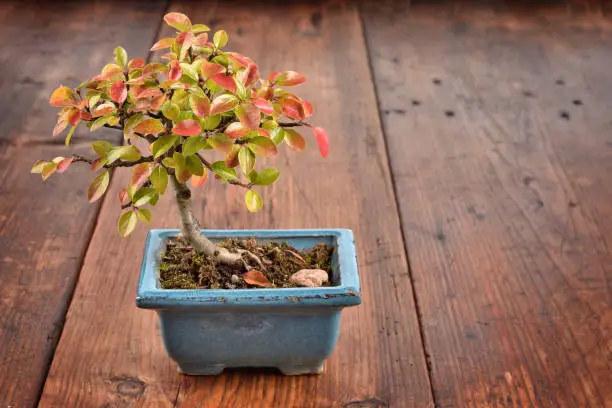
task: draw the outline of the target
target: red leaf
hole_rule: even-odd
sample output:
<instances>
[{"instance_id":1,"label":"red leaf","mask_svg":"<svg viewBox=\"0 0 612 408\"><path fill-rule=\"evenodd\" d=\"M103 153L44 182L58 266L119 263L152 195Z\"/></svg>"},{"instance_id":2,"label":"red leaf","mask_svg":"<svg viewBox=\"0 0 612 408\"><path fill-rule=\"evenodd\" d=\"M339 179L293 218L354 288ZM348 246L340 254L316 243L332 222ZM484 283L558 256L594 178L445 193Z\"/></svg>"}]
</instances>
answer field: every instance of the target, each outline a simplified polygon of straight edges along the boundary
<instances>
[{"instance_id":1,"label":"red leaf","mask_svg":"<svg viewBox=\"0 0 612 408\"><path fill-rule=\"evenodd\" d=\"M65 86L61 86L52 93L49 101L50 105L57 107L74 106L78 106L78 101L76 93L71 89Z\"/></svg>"},{"instance_id":2,"label":"red leaf","mask_svg":"<svg viewBox=\"0 0 612 408\"><path fill-rule=\"evenodd\" d=\"M179 64L178 60L173 60L170 64L170 70L168 75L170 80L174 81L178 81L181 78L182 74L182 69Z\"/></svg>"},{"instance_id":3,"label":"red leaf","mask_svg":"<svg viewBox=\"0 0 612 408\"><path fill-rule=\"evenodd\" d=\"M56 168L56 172L58 173L62 173L69 167L73 160L73 158L71 157L69 158L65 158L58 163Z\"/></svg>"},{"instance_id":4,"label":"red leaf","mask_svg":"<svg viewBox=\"0 0 612 408\"><path fill-rule=\"evenodd\" d=\"M59 120L54 128L53 132L53 136L56 136L60 134L64 131L67 126L67 121L63 120Z\"/></svg>"},{"instance_id":5,"label":"red leaf","mask_svg":"<svg viewBox=\"0 0 612 408\"><path fill-rule=\"evenodd\" d=\"M80 111L76 109L73 109L67 116L68 124L69 122L72 126L76 126L80 120Z\"/></svg>"},{"instance_id":6,"label":"red leaf","mask_svg":"<svg viewBox=\"0 0 612 408\"><path fill-rule=\"evenodd\" d=\"M201 47L207 46L208 40L208 33L202 33L196 37L193 43L193 45Z\"/></svg>"},{"instance_id":7,"label":"red leaf","mask_svg":"<svg viewBox=\"0 0 612 408\"><path fill-rule=\"evenodd\" d=\"M322 157L327 157L329 149L329 140L328 136L326 132L323 128L319 127L313 127L312 129L316 138L319 148Z\"/></svg>"},{"instance_id":8,"label":"red leaf","mask_svg":"<svg viewBox=\"0 0 612 408\"><path fill-rule=\"evenodd\" d=\"M270 136L270 135L269 131L263 128L258 128L257 131L259 135L264 136L269 138Z\"/></svg>"},{"instance_id":9,"label":"red leaf","mask_svg":"<svg viewBox=\"0 0 612 408\"><path fill-rule=\"evenodd\" d=\"M247 128L253 130L259 127L261 116L259 108L252 104L246 104L238 107L235 111L238 118Z\"/></svg>"},{"instance_id":10,"label":"red leaf","mask_svg":"<svg viewBox=\"0 0 612 408\"><path fill-rule=\"evenodd\" d=\"M293 86L301 84L306 82L306 77L298 72L292 71L285 71L274 77L274 82L279 85L284 86Z\"/></svg>"},{"instance_id":11,"label":"red leaf","mask_svg":"<svg viewBox=\"0 0 612 408\"><path fill-rule=\"evenodd\" d=\"M127 96L127 89L125 83L122 81L117 81L112 84L110 91L110 94L111 98L121 105L126 100Z\"/></svg>"},{"instance_id":12,"label":"red leaf","mask_svg":"<svg viewBox=\"0 0 612 408\"><path fill-rule=\"evenodd\" d=\"M201 128L198 122L194 120L188 119L180 122L174 125L173 129L173 133L182 136L195 136L201 133Z\"/></svg>"},{"instance_id":13,"label":"red leaf","mask_svg":"<svg viewBox=\"0 0 612 408\"><path fill-rule=\"evenodd\" d=\"M245 56L235 52L225 52L224 54L227 56L239 65L243 67L247 67L248 65L253 63L253 61L249 58Z\"/></svg>"},{"instance_id":14,"label":"red leaf","mask_svg":"<svg viewBox=\"0 0 612 408\"><path fill-rule=\"evenodd\" d=\"M176 38L176 42L181 45L187 44L186 45L186 47L190 47L193 43L195 41L195 37L194 34L190 31L185 31L177 36Z\"/></svg>"},{"instance_id":15,"label":"red leaf","mask_svg":"<svg viewBox=\"0 0 612 408\"><path fill-rule=\"evenodd\" d=\"M314 112L314 108L312 104L308 101L306 100L302 100L302 105L304 109L305 117L311 117Z\"/></svg>"},{"instance_id":16,"label":"red leaf","mask_svg":"<svg viewBox=\"0 0 612 408\"><path fill-rule=\"evenodd\" d=\"M233 93L237 92L236 91L236 86L235 79L231 76L225 75L224 73L220 73L220 74L213 75L213 76L209 78L218 85L227 90Z\"/></svg>"},{"instance_id":17,"label":"red leaf","mask_svg":"<svg viewBox=\"0 0 612 408\"><path fill-rule=\"evenodd\" d=\"M274 287L274 286L266 277L263 273L257 270L250 270L242 275L245 282L250 285L267 288Z\"/></svg>"},{"instance_id":18,"label":"red leaf","mask_svg":"<svg viewBox=\"0 0 612 408\"><path fill-rule=\"evenodd\" d=\"M269 82L273 83L280 74L280 72L274 72L270 74L268 78Z\"/></svg>"},{"instance_id":19,"label":"red leaf","mask_svg":"<svg viewBox=\"0 0 612 408\"><path fill-rule=\"evenodd\" d=\"M153 165L150 163L140 163L133 168L132 174L130 183L134 191L141 187L146 182L148 178L151 174Z\"/></svg>"},{"instance_id":20,"label":"red leaf","mask_svg":"<svg viewBox=\"0 0 612 408\"><path fill-rule=\"evenodd\" d=\"M146 62L145 61L143 58L137 58L130 60L130 62L128 64L128 69L132 70L133 69L142 69L144 66Z\"/></svg>"},{"instance_id":21,"label":"red leaf","mask_svg":"<svg viewBox=\"0 0 612 408\"><path fill-rule=\"evenodd\" d=\"M222 73L225 69L223 66L218 64L209 62L205 60L204 59L202 65L201 69L201 73L204 78L209 78L215 75Z\"/></svg>"},{"instance_id":22,"label":"red leaf","mask_svg":"<svg viewBox=\"0 0 612 408\"><path fill-rule=\"evenodd\" d=\"M119 191L118 196L120 203L123 205L127 204L130 200L126 189L123 189Z\"/></svg>"},{"instance_id":23,"label":"red leaf","mask_svg":"<svg viewBox=\"0 0 612 408\"><path fill-rule=\"evenodd\" d=\"M302 120L306 118L306 115L304 107L301 102L295 99L291 98L283 98L278 102L281 104L284 114L290 118L298 120Z\"/></svg>"},{"instance_id":24,"label":"red leaf","mask_svg":"<svg viewBox=\"0 0 612 408\"><path fill-rule=\"evenodd\" d=\"M210 113L210 106L211 108L210 100L206 96L202 97L193 94L190 98L190 105L194 114L199 117L203 118L207 117Z\"/></svg>"},{"instance_id":25,"label":"red leaf","mask_svg":"<svg viewBox=\"0 0 612 408\"><path fill-rule=\"evenodd\" d=\"M92 119L92 115L87 112L83 111L80 112L80 117L82 120L86 120L88 121Z\"/></svg>"},{"instance_id":26,"label":"red leaf","mask_svg":"<svg viewBox=\"0 0 612 408\"><path fill-rule=\"evenodd\" d=\"M111 102L107 102L102 104L101 104L96 107L93 112L93 117L99 117L104 116L115 111L116 109L115 105Z\"/></svg>"},{"instance_id":27,"label":"red leaf","mask_svg":"<svg viewBox=\"0 0 612 408\"><path fill-rule=\"evenodd\" d=\"M224 133L229 137L233 139L235 139L246 136L249 132L250 134L250 129L240 122L232 122L226 129Z\"/></svg>"},{"instance_id":28,"label":"red leaf","mask_svg":"<svg viewBox=\"0 0 612 408\"><path fill-rule=\"evenodd\" d=\"M206 183L208 175L208 171L205 170L202 176L192 175L191 178L191 182L193 187L200 187L204 185Z\"/></svg>"},{"instance_id":29,"label":"red leaf","mask_svg":"<svg viewBox=\"0 0 612 408\"><path fill-rule=\"evenodd\" d=\"M241 71L237 74L237 78L248 87L252 86L259 78L259 72L258 68L256 64L252 63L247 66L247 68Z\"/></svg>"},{"instance_id":30,"label":"red leaf","mask_svg":"<svg viewBox=\"0 0 612 408\"><path fill-rule=\"evenodd\" d=\"M260 97L259 98L255 98L252 103L264 113L269 115L273 114L274 110L270 102Z\"/></svg>"},{"instance_id":31,"label":"red leaf","mask_svg":"<svg viewBox=\"0 0 612 408\"><path fill-rule=\"evenodd\" d=\"M191 22L189 18L184 14L176 12L169 12L164 16L164 20L167 24L176 28L176 25L185 26L191 26Z\"/></svg>"}]
</instances>

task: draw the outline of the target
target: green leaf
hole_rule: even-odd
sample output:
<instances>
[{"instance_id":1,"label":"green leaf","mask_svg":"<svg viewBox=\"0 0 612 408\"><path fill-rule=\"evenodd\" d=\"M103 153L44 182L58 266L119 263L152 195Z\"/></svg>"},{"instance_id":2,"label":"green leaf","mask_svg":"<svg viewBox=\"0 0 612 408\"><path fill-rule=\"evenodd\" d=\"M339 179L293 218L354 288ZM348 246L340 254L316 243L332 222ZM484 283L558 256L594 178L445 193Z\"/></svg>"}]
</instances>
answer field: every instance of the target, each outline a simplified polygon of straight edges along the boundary
<instances>
[{"instance_id":1,"label":"green leaf","mask_svg":"<svg viewBox=\"0 0 612 408\"><path fill-rule=\"evenodd\" d=\"M176 164L173 158L169 157L165 157L162 161L162 164L167 167L171 168L175 168L176 166Z\"/></svg>"},{"instance_id":2,"label":"green leaf","mask_svg":"<svg viewBox=\"0 0 612 408\"><path fill-rule=\"evenodd\" d=\"M47 162L42 168L41 174L44 181L49 177L56 171L58 163L54 162Z\"/></svg>"},{"instance_id":3,"label":"green leaf","mask_svg":"<svg viewBox=\"0 0 612 408\"><path fill-rule=\"evenodd\" d=\"M203 164L202 163L198 156L194 155L188 155L190 156L186 156L186 167L192 175L202 176L204 172Z\"/></svg>"},{"instance_id":4,"label":"green leaf","mask_svg":"<svg viewBox=\"0 0 612 408\"><path fill-rule=\"evenodd\" d=\"M304 138L301 134L296 131L292 129L285 129L285 140L290 147L295 150L299 151L303 151L305 148L306 142Z\"/></svg>"},{"instance_id":5,"label":"green leaf","mask_svg":"<svg viewBox=\"0 0 612 408\"><path fill-rule=\"evenodd\" d=\"M199 78L198 73L190 64L186 63L180 63L180 67L182 68L183 76L185 76L190 79L196 83L197 83Z\"/></svg>"},{"instance_id":6,"label":"green leaf","mask_svg":"<svg viewBox=\"0 0 612 408\"><path fill-rule=\"evenodd\" d=\"M163 115L167 118L173 121L175 121L179 116L181 112L180 109L179 105L176 103L171 101L167 101L164 105L161 110Z\"/></svg>"},{"instance_id":7,"label":"green leaf","mask_svg":"<svg viewBox=\"0 0 612 408\"><path fill-rule=\"evenodd\" d=\"M31 170L31 173L38 174L38 173L42 173L43 168L47 163L47 162L42 160L38 160L33 166Z\"/></svg>"},{"instance_id":8,"label":"green leaf","mask_svg":"<svg viewBox=\"0 0 612 408\"><path fill-rule=\"evenodd\" d=\"M98 118L90 124L89 128L92 132L97 130L104 126L106 124L107 124L111 116L103 116L99 118Z\"/></svg>"},{"instance_id":9,"label":"green leaf","mask_svg":"<svg viewBox=\"0 0 612 408\"><path fill-rule=\"evenodd\" d=\"M151 221L152 217L151 211L143 208L144 209L137 209L136 212L137 215L139 220L144 223L148 225Z\"/></svg>"},{"instance_id":10,"label":"green leaf","mask_svg":"<svg viewBox=\"0 0 612 408\"><path fill-rule=\"evenodd\" d=\"M267 168L258 173L254 178L252 182L256 185L263 186L273 184L278 178L281 172L277 169L271 168Z\"/></svg>"},{"instance_id":11,"label":"green leaf","mask_svg":"<svg viewBox=\"0 0 612 408\"><path fill-rule=\"evenodd\" d=\"M110 180L110 175L107 169L105 171L96 176L89 185L87 193L88 201L93 202L99 199L106 191L108 187Z\"/></svg>"},{"instance_id":12,"label":"green leaf","mask_svg":"<svg viewBox=\"0 0 612 408\"><path fill-rule=\"evenodd\" d=\"M185 183L191 176L190 172L187 166L187 161L184 155L180 154L182 153L175 152L173 157L175 164L175 178L181 183Z\"/></svg>"},{"instance_id":13,"label":"green leaf","mask_svg":"<svg viewBox=\"0 0 612 408\"><path fill-rule=\"evenodd\" d=\"M278 146L284 140L285 136L285 133L282 127L276 127L270 130L270 139L272 140L274 144Z\"/></svg>"},{"instance_id":14,"label":"green leaf","mask_svg":"<svg viewBox=\"0 0 612 408\"><path fill-rule=\"evenodd\" d=\"M220 177L221 180L225 182L229 180L233 180L237 179L236 170L232 168L228 168L225 163L225 161L216 161L211 166L213 172Z\"/></svg>"},{"instance_id":15,"label":"green leaf","mask_svg":"<svg viewBox=\"0 0 612 408\"><path fill-rule=\"evenodd\" d=\"M93 142L92 143L92 147L95 153L102 157L105 157L114 147L113 145L106 141L95 141Z\"/></svg>"},{"instance_id":16,"label":"green leaf","mask_svg":"<svg viewBox=\"0 0 612 408\"><path fill-rule=\"evenodd\" d=\"M187 139L184 143L182 147L182 152L185 156L189 156L194 154L203 148L207 143L205 138L201 136L195 136Z\"/></svg>"},{"instance_id":17,"label":"green leaf","mask_svg":"<svg viewBox=\"0 0 612 408\"><path fill-rule=\"evenodd\" d=\"M71 139L75 131L77 126L73 126L69 131L65 139L65 144L68 148L69 147Z\"/></svg>"},{"instance_id":18,"label":"green leaf","mask_svg":"<svg viewBox=\"0 0 612 408\"><path fill-rule=\"evenodd\" d=\"M262 198L256 191L252 190L248 190L245 195L245 201L247 208L250 212L255 212L262 208L263 203L263 199Z\"/></svg>"},{"instance_id":19,"label":"green leaf","mask_svg":"<svg viewBox=\"0 0 612 408\"><path fill-rule=\"evenodd\" d=\"M126 237L131 234L134 230L137 224L138 219L136 214L134 211L130 210L121 215L118 222L118 231L121 237Z\"/></svg>"},{"instance_id":20,"label":"green leaf","mask_svg":"<svg viewBox=\"0 0 612 408\"><path fill-rule=\"evenodd\" d=\"M115 48L114 53L115 57L115 61L120 67L125 68L127 65L128 60L128 56L126 50L119 46Z\"/></svg>"},{"instance_id":21,"label":"green leaf","mask_svg":"<svg viewBox=\"0 0 612 408\"><path fill-rule=\"evenodd\" d=\"M238 160L243 174L248 175L253 169L255 162L256 158L252 151L249 148L242 146L238 154Z\"/></svg>"},{"instance_id":22,"label":"green leaf","mask_svg":"<svg viewBox=\"0 0 612 408\"><path fill-rule=\"evenodd\" d=\"M130 162L139 160L141 157L140 151L133 145L126 145L113 148L107 155L107 164L110 164L119 159L121 159L124 161Z\"/></svg>"},{"instance_id":23,"label":"green leaf","mask_svg":"<svg viewBox=\"0 0 612 408\"><path fill-rule=\"evenodd\" d=\"M266 137L262 136L258 136L250 140L248 144L249 148L256 154L254 155L269 157L277 154L277 150L275 145L272 140Z\"/></svg>"},{"instance_id":24,"label":"green leaf","mask_svg":"<svg viewBox=\"0 0 612 408\"><path fill-rule=\"evenodd\" d=\"M152 200L154 196L158 195L157 189L149 187L145 187L139 189L133 196L132 201L133 205L137 207L144 205L148 203Z\"/></svg>"},{"instance_id":25,"label":"green leaf","mask_svg":"<svg viewBox=\"0 0 612 408\"><path fill-rule=\"evenodd\" d=\"M191 28L191 30L195 33L210 31L210 28L207 26L203 24L194 24Z\"/></svg>"},{"instance_id":26,"label":"green leaf","mask_svg":"<svg viewBox=\"0 0 612 408\"><path fill-rule=\"evenodd\" d=\"M215 47L220 48L224 47L227 44L228 40L228 35L225 30L220 30L214 33L213 42L215 46Z\"/></svg>"},{"instance_id":27,"label":"green leaf","mask_svg":"<svg viewBox=\"0 0 612 408\"><path fill-rule=\"evenodd\" d=\"M131 116L125 121L124 128L124 138L127 140L134 132L134 128L144 119L144 115L142 113L138 113Z\"/></svg>"},{"instance_id":28,"label":"green leaf","mask_svg":"<svg viewBox=\"0 0 612 408\"><path fill-rule=\"evenodd\" d=\"M212 115L214 116L209 116L205 118L199 118L199 122L203 130L214 130L220 124L221 120L221 115Z\"/></svg>"},{"instance_id":29,"label":"green leaf","mask_svg":"<svg viewBox=\"0 0 612 408\"><path fill-rule=\"evenodd\" d=\"M173 135L165 135L160 137L151 145L152 151L154 158L158 158L169 150L176 142L179 136Z\"/></svg>"},{"instance_id":30,"label":"green leaf","mask_svg":"<svg viewBox=\"0 0 612 408\"><path fill-rule=\"evenodd\" d=\"M166 190L168 183L168 175L166 169L161 166L157 166L152 172L149 178L153 186L160 194L164 194Z\"/></svg>"}]
</instances>

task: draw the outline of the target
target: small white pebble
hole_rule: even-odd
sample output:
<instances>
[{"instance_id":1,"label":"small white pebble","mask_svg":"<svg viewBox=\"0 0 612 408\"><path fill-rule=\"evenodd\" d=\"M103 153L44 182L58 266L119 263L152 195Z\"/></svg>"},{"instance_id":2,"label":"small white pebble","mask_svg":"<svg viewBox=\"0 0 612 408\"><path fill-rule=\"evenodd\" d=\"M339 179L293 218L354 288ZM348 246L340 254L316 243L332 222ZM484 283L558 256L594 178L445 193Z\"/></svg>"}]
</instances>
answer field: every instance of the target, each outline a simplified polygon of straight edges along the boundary
<instances>
[{"instance_id":1,"label":"small white pebble","mask_svg":"<svg viewBox=\"0 0 612 408\"><path fill-rule=\"evenodd\" d=\"M326 271L319 269L302 269L295 273L289 278L289 282L299 286L308 287L319 287L324 285L322 284L328 281L328 274Z\"/></svg>"}]
</instances>

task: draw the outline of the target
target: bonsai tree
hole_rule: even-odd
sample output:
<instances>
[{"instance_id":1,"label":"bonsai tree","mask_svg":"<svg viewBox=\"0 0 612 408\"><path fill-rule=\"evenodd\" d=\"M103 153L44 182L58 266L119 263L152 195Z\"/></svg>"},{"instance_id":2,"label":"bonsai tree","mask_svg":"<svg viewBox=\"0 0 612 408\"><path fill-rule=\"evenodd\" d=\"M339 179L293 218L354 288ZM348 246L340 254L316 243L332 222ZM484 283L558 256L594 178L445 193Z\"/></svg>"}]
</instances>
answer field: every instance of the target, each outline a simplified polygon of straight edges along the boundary
<instances>
[{"instance_id":1,"label":"bonsai tree","mask_svg":"<svg viewBox=\"0 0 612 408\"><path fill-rule=\"evenodd\" d=\"M306 77L294 71L274 72L265 79L261 78L258 67L252 59L238 53L224 51L229 36L222 30L215 32L211 42L206 25L192 23L185 14L171 12L164 16L165 22L178 31L175 37L162 39L153 45L151 51L168 50L161 57L162 62L147 62L141 58L129 59L124 48L116 47L114 62L104 66L100 74L82 83L75 90L63 85L53 91L49 103L60 109L53 136L61 134L69 127L65 142L67 147L76 128L83 123L93 132L104 127L123 132L124 144L116 145L101 140L92 142L93 157L74 155L35 162L31 172L41 174L44 181L54 173L63 173L74 163L86 163L97 173L87 191L88 201L94 202L104 195L109 185L111 168L133 167L130 183L118 193L122 212L118 221L119 234L125 237L134 230L138 222L149 223L152 216L150 209L167 190L168 182L172 184L180 218L182 235L201 254L214 257L218 263L233 264L250 261L262 265L257 257L245 250L233 252L216 245L200 233L200 226L192 211L191 188L203 186L211 172L216 180L246 189L245 202L248 210L254 212L262 207L262 198L254 187L271 185L279 178L279 170L272 168L255 169L256 158L275 156L283 143L300 152L305 149L305 139L296 128L311 127L323 158L328 154L328 138L323 128L312 126L307 120L314 111L309 102L284 89L304 83ZM214 151L225 155L213 160Z\"/></svg>"}]
</instances>

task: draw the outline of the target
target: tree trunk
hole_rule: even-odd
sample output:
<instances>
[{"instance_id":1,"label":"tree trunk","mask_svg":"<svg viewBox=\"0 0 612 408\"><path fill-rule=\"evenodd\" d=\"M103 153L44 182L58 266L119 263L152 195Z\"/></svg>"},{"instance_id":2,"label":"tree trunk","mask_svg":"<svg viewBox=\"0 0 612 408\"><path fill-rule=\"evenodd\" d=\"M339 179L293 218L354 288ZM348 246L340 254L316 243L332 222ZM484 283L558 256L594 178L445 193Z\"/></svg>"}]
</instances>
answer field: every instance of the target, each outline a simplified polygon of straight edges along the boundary
<instances>
[{"instance_id":1,"label":"tree trunk","mask_svg":"<svg viewBox=\"0 0 612 408\"><path fill-rule=\"evenodd\" d=\"M206 255L215 257L218 262L226 264L234 264L244 262L241 256L248 252L241 250L235 252L231 252L225 248L217 246L200 232L200 227L199 223L193 214L192 208L191 189L185 184L179 183L173 175L169 175L175 190L175 198L179 210L181 222L181 231L183 236L193 247L197 252ZM249 258L254 255L247 253Z\"/></svg>"}]
</instances>

